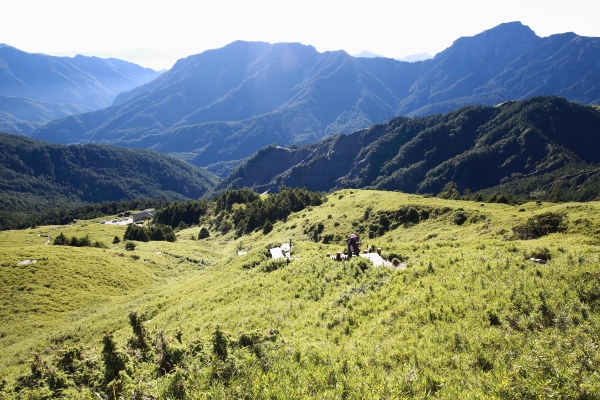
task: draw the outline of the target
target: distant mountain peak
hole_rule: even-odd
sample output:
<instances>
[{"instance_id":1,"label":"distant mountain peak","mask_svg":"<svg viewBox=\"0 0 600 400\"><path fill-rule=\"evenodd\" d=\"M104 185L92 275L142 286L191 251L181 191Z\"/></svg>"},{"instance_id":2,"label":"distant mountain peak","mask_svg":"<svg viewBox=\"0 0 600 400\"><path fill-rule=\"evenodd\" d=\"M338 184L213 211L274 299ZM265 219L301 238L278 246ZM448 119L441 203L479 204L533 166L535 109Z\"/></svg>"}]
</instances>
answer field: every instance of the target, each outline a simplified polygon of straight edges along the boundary
<instances>
[{"instance_id":1,"label":"distant mountain peak","mask_svg":"<svg viewBox=\"0 0 600 400\"><path fill-rule=\"evenodd\" d=\"M351 56L358 58L368 58L385 57L381 55L365 50L364 50L359 53Z\"/></svg>"},{"instance_id":2,"label":"distant mountain peak","mask_svg":"<svg viewBox=\"0 0 600 400\"><path fill-rule=\"evenodd\" d=\"M515 38L524 39L540 39L530 27L522 24L519 20L513 22L503 23L470 37L462 37L454 41L454 44L465 42L479 41L482 40L487 41L491 39L500 40L506 42L513 42Z\"/></svg>"},{"instance_id":3,"label":"distant mountain peak","mask_svg":"<svg viewBox=\"0 0 600 400\"><path fill-rule=\"evenodd\" d=\"M176 155L199 166L244 159L253 152L271 143L282 145L310 143L338 133L349 133L387 120L397 115L420 116L441 113L464 106L476 104L494 105L509 99L521 100L539 94L556 94L584 104L597 104L600 98L594 66L600 54L599 40L576 37L573 41L564 35L542 39L520 21L503 24L470 37L462 38L432 59L414 63L405 63L389 58L353 57L343 50L319 52L312 47L298 43L275 43L236 41L218 49L212 49L179 60L171 70L153 81L117 96L110 108L49 123L31 134L36 139L70 143L91 141L133 147L145 147Z\"/></svg>"},{"instance_id":4,"label":"distant mountain peak","mask_svg":"<svg viewBox=\"0 0 600 400\"><path fill-rule=\"evenodd\" d=\"M410 62L415 62L422 61L433 58L433 56L427 53L419 53L415 54L407 55L401 58L397 58L395 59L399 61Z\"/></svg>"}]
</instances>

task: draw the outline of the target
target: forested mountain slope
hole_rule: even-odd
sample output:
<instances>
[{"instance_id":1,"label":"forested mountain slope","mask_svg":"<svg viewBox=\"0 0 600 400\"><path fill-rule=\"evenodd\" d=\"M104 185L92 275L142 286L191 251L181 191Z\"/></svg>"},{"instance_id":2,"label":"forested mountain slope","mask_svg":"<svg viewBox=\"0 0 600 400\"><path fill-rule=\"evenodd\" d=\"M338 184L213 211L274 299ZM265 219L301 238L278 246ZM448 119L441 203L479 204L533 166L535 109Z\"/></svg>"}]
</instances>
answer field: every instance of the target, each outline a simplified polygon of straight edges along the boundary
<instances>
[{"instance_id":1,"label":"forested mountain slope","mask_svg":"<svg viewBox=\"0 0 600 400\"><path fill-rule=\"evenodd\" d=\"M243 159L268 144L286 145L310 143L340 132L349 133L387 120L398 115L417 116L449 111L461 106L478 104L493 105L509 100L523 99L536 95L560 95L570 100L586 104L600 104L600 68L595 60L600 59L600 40L568 33L542 38L518 21L501 25L471 37L460 38L451 46L431 59L412 63L383 58L355 58L342 51L318 53L313 47L294 43L234 42L220 49L212 50L180 60L171 70L150 83L118 96L112 107L55 121L33 132L34 138L66 144L94 142L148 148L175 155L200 166Z\"/></svg>"},{"instance_id":2,"label":"forested mountain slope","mask_svg":"<svg viewBox=\"0 0 600 400\"><path fill-rule=\"evenodd\" d=\"M271 146L258 152L220 184L220 188L252 187L259 191L274 190L281 185L325 191L343 187L368 187L409 192L438 193L449 182L454 181L460 190L476 191L511 182L513 193L528 194L536 190L536 186L551 183L564 175L578 175L582 180L569 186L574 200L591 200L600 194L600 187L594 165L600 161L597 144L600 139L600 113L598 108L580 105L561 98L541 96L518 102L507 102L494 107L479 106L465 107L446 114L415 118L398 117L379 125L347 135L339 135L303 148L286 148ZM599 186L592 190L583 183ZM547 188L548 193L553 189L550 184Z\"/></svg>"},{"instance_id":3,"label":"forested mountain slope","mask_svg":"<svg viewBox=\"0 0 600 400\"><path fill-rule=\"evenodd\" d=\"M216 176L182 161L154 151L122 148L96 144L64 146L37 141L22 136L0 133L0 210L12 212L47 211L60 206L72 206L72 203L113 201L148 198L197 199L212 189L219 180Z\"/></svg>"}]
</instances>

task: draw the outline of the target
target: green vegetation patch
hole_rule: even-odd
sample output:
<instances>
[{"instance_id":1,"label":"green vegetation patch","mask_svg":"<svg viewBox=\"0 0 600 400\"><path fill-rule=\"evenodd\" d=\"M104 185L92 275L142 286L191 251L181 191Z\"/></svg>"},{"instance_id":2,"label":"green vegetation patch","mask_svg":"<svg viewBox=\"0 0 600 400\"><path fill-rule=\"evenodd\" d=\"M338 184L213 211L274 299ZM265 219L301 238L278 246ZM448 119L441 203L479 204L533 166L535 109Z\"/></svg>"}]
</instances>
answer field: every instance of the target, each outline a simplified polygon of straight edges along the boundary
<instances>
[{"instance_id":1,"label":"green vegetation patch","mask_svg":"<svg viewBox=\"0 0 600 400\"><path fill-rule=\"evenodd\" d=\"M523 224L518 225L512 228L514 234L518 239L527 240L535 239L552 233L563 232L567 229L565 223L566 218L565 214L546 212L548 213L543 213L530 218Z\"/></svg>"}]
</instances>

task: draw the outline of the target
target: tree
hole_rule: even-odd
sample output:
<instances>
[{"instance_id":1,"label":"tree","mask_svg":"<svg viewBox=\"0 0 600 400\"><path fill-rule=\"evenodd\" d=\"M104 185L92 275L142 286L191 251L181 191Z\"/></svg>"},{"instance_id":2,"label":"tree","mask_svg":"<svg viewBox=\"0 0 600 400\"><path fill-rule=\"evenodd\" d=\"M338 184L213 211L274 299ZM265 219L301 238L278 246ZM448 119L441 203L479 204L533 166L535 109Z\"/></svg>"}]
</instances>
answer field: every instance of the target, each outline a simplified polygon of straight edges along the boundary
<instances>
[{"instance_id":1,"label":"tree","mask_svg":"<svg viewBox=\"0 0 600 400\"><path fill-rule=\"evenodd\" d=\"M268 221L264 224L263 229L263 234L267 234L272 231L273 227L273 224L269 221Z\"/></svg>"},{"instance_id":2,"label":"tree","mask_svg":"<svg viewBox=\"0 0 600 400\"><path fill-rule=\"evenodd\" d=\"M138 226L135 224L130 224L127 228L124 235L123 240L133 240L147 242L150 240L149 236L145 228Z\"/></svg>"},{"instance_id":3,"label":"tree","mask_svg":"<svg viewBox=\"0 0 600 400\"><path fill-rule=\"evenodd\" d=\"M445 185L441 192L439 193L437 197L444 199L459 199L460 195L457 189L457 186L455 182L451 181L450 181L445 184Z\"/></svg>"},{"instance_id":4,"label":"tree","mask_svg":"<svg viewBox=\"0 0 600 400\"><path fill-rule=\"evenodd\" d=\"M209 237L211 235L206 227L202 227L199 234L198 239L204 239Z\"/></svg>"}]
</instances>

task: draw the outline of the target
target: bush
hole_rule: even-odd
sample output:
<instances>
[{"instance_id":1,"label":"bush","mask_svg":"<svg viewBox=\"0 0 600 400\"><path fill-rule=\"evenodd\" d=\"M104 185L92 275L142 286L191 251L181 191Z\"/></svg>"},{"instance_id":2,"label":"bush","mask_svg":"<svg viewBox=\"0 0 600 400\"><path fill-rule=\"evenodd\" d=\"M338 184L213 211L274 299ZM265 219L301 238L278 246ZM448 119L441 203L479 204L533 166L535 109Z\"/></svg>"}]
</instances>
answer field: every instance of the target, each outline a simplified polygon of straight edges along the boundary
<instances>
[{"instance_id":1,"label":"bush","mask_svg":"<svg viewBox=\"0 0 600 400\"><path fill-rule=\"evenodd\" d=\"M328 244L331 243L334 237L334 234L325 234L323 237L323 242L324 244Z\"/></svg>"},{"instance_id":2,"label":"bush","mask_svg":"<svg viewBox=\"0 0 600 400\"><path fill-rule=\"evenodd\" d=\"M127 229L124 235L124 240L131 240L147 242L151 240L156 241L167 241L174 242L176 238L172 228L169 226L161 224L154 224L149 228L141 227L134 224L130 224Z\"/></svg>"},{"instance_id":3,"label":"bush","mask_svg":"<svg viewBox=\"0 0 600 400\"><path fill-rule=\"evenodd\" d=\"M113 244L117 244L121 242L121 239L117 236L115 236L112 242Z\"/></svg>"},{"instance_id":4,"label":"bush","mask_svg":"<svg viewBox=\"0 0 600 400\"><path fill-rule=\"evenodd\" d=\"M87 234L85 237L79 238L72 236L69 240L62 232L54 239L53 244L56 245L63 245L77 247L89 247L104 248L108 248L104 243L97 241L92 242Z\"/></svg>"},{"instance_id":5,"label":"bush","mask_svg":"<svg viewBox=\"0 0 600 400\"><path fill-rule=\"evenodd\" d=\"M148 230L148 236L150 240L155 241L165 241L174 242L176 241L176 237L173 230L170 226L161 224L153 224Z\"/></svg>"},{"instance_id":6,"label":"bush","mask_svg":"<svg viewBox=\"0 0 600 400\"><path fill-rule=\"evenodd\" d=\"M227 339L225 334L221 331L220 326L217 326L212 336L213 354L219 358L223 361L227 361L226 360L228 356L227 343Z\"/></svg>"},{"instance_id":7,"label":"bush","mask_svg":"<svg viewBox=\"0 0 600 400\"><path fill-rule=\"evenodd\" d=\"M468 216L464 210L457 210L453 215L453 223L455 223L457 225L461 225L466 221Z\"/></svg>"},{"instance_id":8,"label":"bush","mask_svg":"<svg viewBox=\"0 0 600 400\"><path fill-rule=\"evenodd\" d=\"M534 239L553 233L565 231L566 229L564 222L565 215L556 213L548 212L532 217L524 224L518 225L512 228L515 237L519 239L526 240Z\"/></svg>"},{"instance_id":9,"label":"bush","mask_svg":"<svg viewBox=\"0 0 600 400\"><path fill-rule=\"evenodd\" d=\"M54 240L53 243L55 245L66 245L68 244L68 240L65 235L61 232Z\"/></svg>"},{"instance_id":10,"label":"bush","mask_svg":"<svg viewBox=\"0 0 600 400\"><path fill-rule=\"evenodd\" d=\"M267 221L264 225L262 230L265 235L272 231L273 227L273 224L269 221Z\"/></svg>"},{"instance_id":11,"label":"bush","mask_svg":"<svg viewBox=\"0 0 600 400\"><path fill-rule=\"evenodd\" d=\"M109 247L102 242L98 241L93 241L95 242L92 242L91 246L97 248L101 248L105 249Z\"/></svg>"},{"instance_id":12,"label":"bush","mask_svg":"<svg viewBox=\"0 0 600 400\"><path fill-rule=\"evenodd\" d=\"M125 245L125 250L131 251L135 250L136 246L136 244L132 242L127 242Z\"/></svg>"},{"instance_id":13,"label":"bush","mask_svg":"<svg viewBox=\"0 0 600 400\"><path fill-rule=\"evenodd\" d=\"M188 226L183 220L178 223L180 224L178 224L176 229L179 230L187 229L188 227Z\"/></svg>"},{"instance_id":14,"label":"bush","mask_svg":"<svg viewBox=\"0 0 600 400\"><path fill-rule=\"evenodd\" d=\"M198 239L204 239L209 237L211 235L206 227L202 227L198 236Z\"/></svg>"},{"instance_id":15,"label":"bush","mask_svg":"<svg viewBox=\"0 0 600 400\"><path fill-rule=\"evenodd\" d=\"M537 247L534 249L526 253L526 257L527 259L532 258L541 259L546 261L551 259L552 257L551 251L546 247L545 246L543 247Z\"/></svg>"},{"instance_id":16,"label":"bush","mask_svg":"<svg viewBox=\"0 0 600 400\"><path fill-rule=\"evenodd\" d=\"M405 218L406 222L414 223L415 224L419 223L419 213L415 208L411 206L407 210Z\"/></svg>"}]
</instances>

